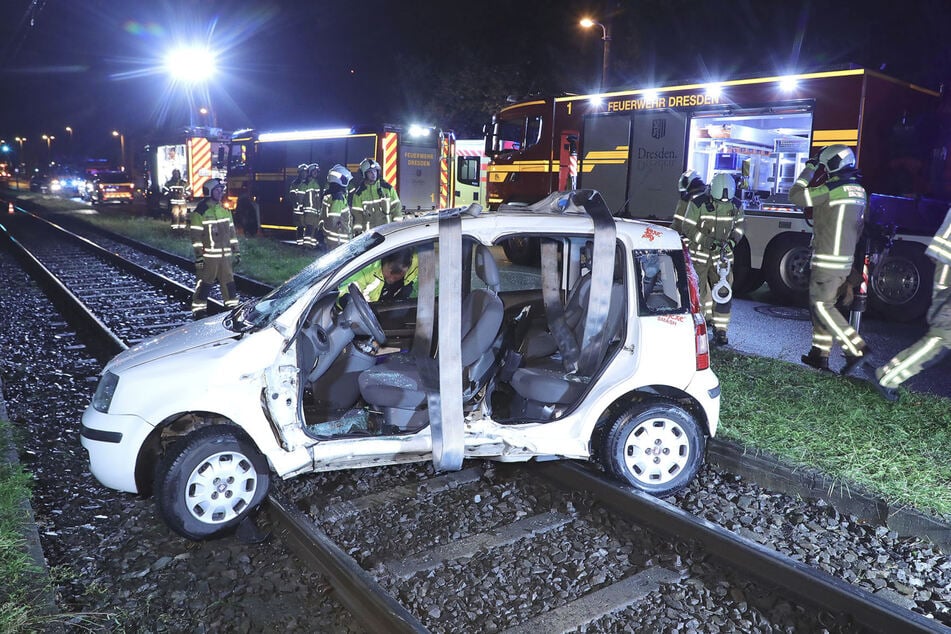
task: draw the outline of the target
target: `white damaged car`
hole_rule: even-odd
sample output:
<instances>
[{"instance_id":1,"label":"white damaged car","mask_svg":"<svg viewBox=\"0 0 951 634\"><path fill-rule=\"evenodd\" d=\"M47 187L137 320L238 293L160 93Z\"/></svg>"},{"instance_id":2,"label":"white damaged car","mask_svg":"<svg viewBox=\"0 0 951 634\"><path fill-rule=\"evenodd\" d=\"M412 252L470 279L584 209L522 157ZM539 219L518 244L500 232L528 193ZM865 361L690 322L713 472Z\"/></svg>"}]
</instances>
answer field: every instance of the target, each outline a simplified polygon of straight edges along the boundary
<instances>
[{"instance_id":1,"label":"white damaged car","mask_svg":"<svg viewBox=\"0 0 951 634\"><path fill-rule=\"evenodd\" d=\"M91 473L106 486L131 493L154 494L162 517L172 529L189 538L202 539L236 527L265 497L272 477L288 478L312 472L430 460L438 471L457 470L467 458L513 461L562 458L591 460L628 485L655 495L668 495L684 487L696 474L718 422L720 387L709 365L708 338L699 305L695 275L677 232L651 224L612 217L597 191L559 192L536 204L481 214L478 207L447 210L379 227L330 252L266 296L224 313L166 332L120 353L104 369L95 394L82 419L81 443L89 454ZM505 240L538 240L541 256L532 264L513 265L503 256Z\"/></svg>"}]
</instances>

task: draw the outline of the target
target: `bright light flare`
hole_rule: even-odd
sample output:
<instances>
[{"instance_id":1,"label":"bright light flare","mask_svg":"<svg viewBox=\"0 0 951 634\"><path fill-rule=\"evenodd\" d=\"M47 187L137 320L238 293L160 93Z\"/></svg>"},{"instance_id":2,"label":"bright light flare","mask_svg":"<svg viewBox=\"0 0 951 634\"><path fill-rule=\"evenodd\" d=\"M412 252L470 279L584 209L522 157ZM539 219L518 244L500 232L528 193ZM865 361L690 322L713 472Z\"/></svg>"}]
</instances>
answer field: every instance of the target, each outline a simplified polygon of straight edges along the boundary
<instances>
[{"instance_id":1,"label":"bright light flare","mask_svg":"<svg viewBox=\"0 0 951 634\"><path fill-rule=\"evenodd\" d=\"M217 57L214 52L204 46L184 46L169 51L164 58L164 68L173 81L194 84L207 83L216 72L217 64Z\"/></svg>"},{"instance_id":2,"label":"bright light flare","mask_svg":"<svg viewBox=\"0 0 951 634\"><path fill-rule=\"evenodd\" d=\"M417 124L412 124L409 128L409 134L411 137L420 138L430 136L431 128L422 126Z\"/></svg>"},{"instance_id":3,"label":"bright light flare","mask_svg":"<svg viewBox=\"0 0 951 634\"><path fill-rule=\"evenodd\" d=\"M784 92L791 92L795 90L798 84L797 79L792 76L784 76L779 81L779 85L780 89Z\"/></svg>"},{"instance_id":4,"label":"bright light flare","mask_svg":"<svg viewBox=\"0 0 951 634\"><path fill-rule=\"evenodd\" d=\"M713 98L717 98L721 95L722 91L722 86L718 82L713 84L709 84L706 89L706 94Z\"/></svg>"}]
</instances>

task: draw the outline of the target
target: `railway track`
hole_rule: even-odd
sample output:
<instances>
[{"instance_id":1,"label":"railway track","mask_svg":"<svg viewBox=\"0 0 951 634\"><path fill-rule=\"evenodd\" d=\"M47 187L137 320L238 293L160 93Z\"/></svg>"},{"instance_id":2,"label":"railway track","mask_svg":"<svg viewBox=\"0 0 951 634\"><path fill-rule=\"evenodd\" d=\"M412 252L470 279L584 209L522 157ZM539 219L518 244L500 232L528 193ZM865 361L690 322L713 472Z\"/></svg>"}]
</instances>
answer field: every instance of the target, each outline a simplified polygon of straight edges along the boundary
<instances>
[{"instance_id":1,"label":"railway track","mask_svg":"<svg viewBox=\"0 0 951 634\"><path fill-rule=\"evenodd\" d=\"M744 603L739 597L770 597L758 613L766 624L826 627L836 631L940 631L941 625L649 497L635 495L587 470L564 463L510 466L474 462L459 473L433 474L427 464L371 469L354 478L354 472L338 472L298 478L275 486L266 510L279 535L291 542L330 580L341 600L369 631L610 631L617 614L630 621L649 623L653 610L671 596L691 596L691 590L720 575L729 589L724 603ZM83 330L100 333L106 353L188 320L191 289L96 251L87 240L51 239L51 227L36 218L17 218L15 242L30 252L24 259L57 280L45 283L66 301L84 305L64 312L83 315ZM538 579L524 588L507 586L516 577ZM799 604L788 603L783 597L797 597Z\"/></svg>"}]
</instances>

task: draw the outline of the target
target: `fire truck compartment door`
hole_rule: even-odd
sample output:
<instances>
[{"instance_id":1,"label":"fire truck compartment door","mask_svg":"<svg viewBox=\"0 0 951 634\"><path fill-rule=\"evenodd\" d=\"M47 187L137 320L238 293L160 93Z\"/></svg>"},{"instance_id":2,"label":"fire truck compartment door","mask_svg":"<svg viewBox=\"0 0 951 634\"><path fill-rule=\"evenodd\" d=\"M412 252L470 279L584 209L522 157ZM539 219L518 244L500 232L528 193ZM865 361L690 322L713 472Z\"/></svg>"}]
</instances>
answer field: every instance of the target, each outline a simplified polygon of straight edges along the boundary
<instances>
[{"instance_id":1,"label":"fire truck compartment door","mask_svg":"<svg viewBox=\"0 0 951 634\"><path fill-rule=\"evenodd\" d=\"M621 208L627 198L626 189L628 172L631 129L631 119L629 115L615 115L605 116L598 115L585 118L579 170L578 188L598 190L611 211L616 212Z\"/></svg>"},{"instance_id":2,"label":"fire truck compartment door","mask_svg":"<svg viewBox=\"0 0 951 634\"><path fill-rule=\"evenodd\" d=\"M399 168L396 185L404 209L409 211L416 210L433 210L439 205L439 185L440 155L437 146L416 145L401 143L399 159Z\"/></svg>"}]
</instances>

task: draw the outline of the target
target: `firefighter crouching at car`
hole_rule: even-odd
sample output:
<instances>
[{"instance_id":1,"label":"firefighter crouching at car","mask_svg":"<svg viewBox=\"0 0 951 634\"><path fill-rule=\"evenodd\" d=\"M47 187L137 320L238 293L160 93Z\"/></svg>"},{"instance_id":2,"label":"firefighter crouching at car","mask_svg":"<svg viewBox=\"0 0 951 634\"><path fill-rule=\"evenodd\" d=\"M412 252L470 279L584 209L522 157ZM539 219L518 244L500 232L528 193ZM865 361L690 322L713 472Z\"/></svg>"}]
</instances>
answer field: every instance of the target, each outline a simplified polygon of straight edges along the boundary
<instances>
[{"instance_id":1,"label":"firefighter crouching at car","mask_svg":"<svg viewBox=\"0 0 951 634\"><path fill-rule=\"evenodd\" d=\"M352 173L342 165L338 164L333 166L327 176L327 191L324 195L321 206L319 226L323 232L327 250L331 250L349 241L352 236L351 219L351 210L347 202L347 187L352 179Z\"/></svg>"},{"instance_id":2,"label":"firefighter crouching at car","mask_svg":"<svg viewBox=\"0 0 951 634\"><path fill-rule=\"evenodd\" d=\"M380 164L372 159L366 158L360 163L359 169L363 177L361 183L350 193L350 205L353 217L353 234L356 235L380 225L401 219L403 215L401 202L395 188L383 179Z\"/></svg>"},{"instance_id":3,"label":"firefighter crouching at car","mask_svg":"<svg viewBox=\"0 0 951 634\"><path fill-rule=\"evenodd\" d=\"M696 218L696 228L688 238L691 252L700 287L700 298L706 320L712 322L714 330L714 344L719 345L728 345L727 331L731 315L732 296L728 289L732 288L734 248L743 235L746 220L743 211L734 200L736 185L731 174L720 173L715 175L711 182L710 192L694 197L688 205L684 215L685 220ZM729 269L726 280L728 295L720 303L714 300L714 289L720 281L719 270L725 266Z\"/></svg>"},{"instance_id":4,"label":"firefighter crouching at car","mask_svg":"<svg viewBox=\"0 0 951 634\"><path fill-rule=\"evenodd\" d=\"M934 365L951 350L951 207L949 209L942 225L929 244L925 252L935 263L932 303L927 314L929 329L922 338L900 352L882 367L875 369L866 362L863 366L864 374L877 388L884 398L890 401L897 401L899 397L897 387L926 368Z\"/></svg>"},{"instance_id":5,"label":"firefighter crouching at car","mask_svg":"<svg viewBox=\"0 0 951 634\"><path fill-rule=\"evenodd\" d=\"M303 211L302 215L303 227L303 247L308 248L317 248L319 240L319 221L322 193L322 189L319 179L319 166L316 162L307 166L307 179L303 187Z\"/></svg>"},{"instance_id":6,"label":"firefighter crouching at car","mask_svg":"<svg viewBox=\"0 0 951 634\"><path fill-rule=\"evenodd\" d=\"M389 302L416 298L418 294L418 258L414 249L406 248L386 255L362 269L342 283L338 291L342 294L347 294L351 283L356 283L368 302Z\"/></svg>"},{"instance_id":7,"label":"firefighter crouching at car","mask_svg":"<svg viewBox=\"0 0 951 634\"><path fill-rule=\"evenodd\" d=\"M696 171L689 169L682 174L678 182L679 198L670 227L678 232L687 244L691 260L695 260L694 244L690 239L696 232L699 219L700 207L690 204L698 197L704 194L706 190L706 186Z\"/></svg>"},{"instance_id":8,"label":"firefighter crouching at car","mask_svg":"<svg viewBox=\"0 0 951 634\"><path fill-rule=\"evenodd\" d=\"M307 193L305 189L308 179L307 174L308 168L308 164L299 164L297 175L289 187L289 201L291 202L296 232L296 244L301 247L304 243L304 210Z\"/></svg>"},{"instance_id":9,"label":"firefighter crouching at car","mask_svg":"<svg viewBox=\"0 0 951 634\"><path fill-rule=\"evenodd\" d=\"M188 182L182 178L181 173L179 169L174 169L171 176L164 185L163 191L169 198L171 218L171 227L173 230L178 229L185 229L188 227L187 220L186 191L188 186Z\"/></svg>"},{"instance_id":10,"label":"firefighter crouching at car","mask_svg":"<svg viewBox=\"0 0 951 634\"><path fill-rule=\"evenodd\" d=\"M220 203L225 187L219 179L210 179L205 186L210 196L192 212L190 229L195 256L196 273L198 278L192 301L192 310L194 319L202 319L207 313L207 301L212 285L218 280L225 307L233 307L237 305L238 299L234 280L233 269L239 262L240 255L237 237L231 212Z\"/></svg>"},{"instance_id":11,"label":"firefighter crouching at car","mask_svg":"<svg viewBox=\"0 0 951 634\"><path fill-rule=\"evenodd\" d=\"M845 145L832 145L822 149L817 157L807 160L804 168L789 191L789 199L799 207L813 207L813 253L810 266L809 298L812 323L812 344L808 354L801 356L802 362L817 369L829 371L829 357L835 341L841 345L846 362L841 372L846 375L861 361L866 348L864 340L835 307L837 300L852 269L854 254L863 229L866 204L866 193L859 181L860 177L853 151ZM823 185L809 187L821 164L830 177Z\"/></svg>"}]
</instances>

